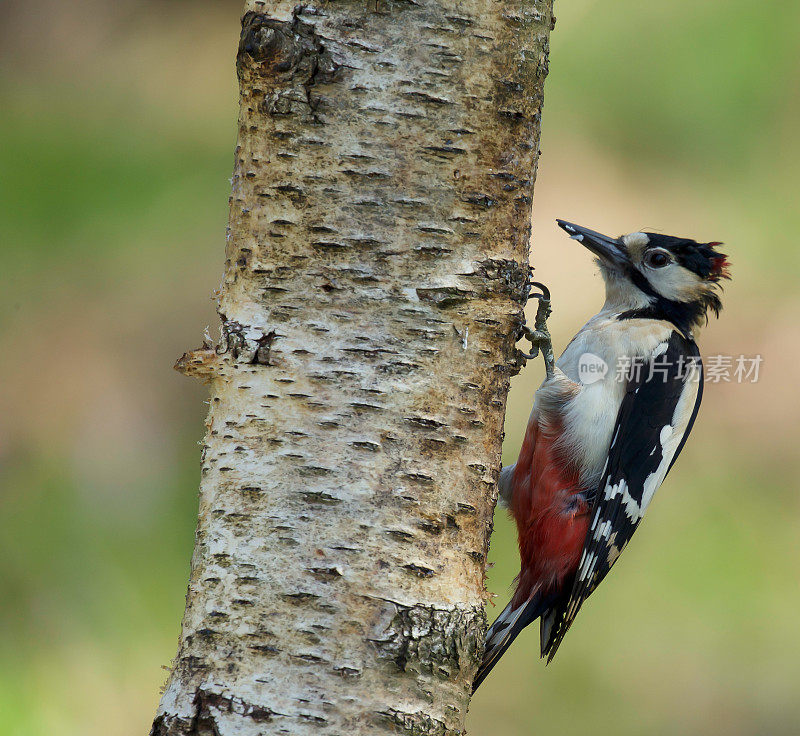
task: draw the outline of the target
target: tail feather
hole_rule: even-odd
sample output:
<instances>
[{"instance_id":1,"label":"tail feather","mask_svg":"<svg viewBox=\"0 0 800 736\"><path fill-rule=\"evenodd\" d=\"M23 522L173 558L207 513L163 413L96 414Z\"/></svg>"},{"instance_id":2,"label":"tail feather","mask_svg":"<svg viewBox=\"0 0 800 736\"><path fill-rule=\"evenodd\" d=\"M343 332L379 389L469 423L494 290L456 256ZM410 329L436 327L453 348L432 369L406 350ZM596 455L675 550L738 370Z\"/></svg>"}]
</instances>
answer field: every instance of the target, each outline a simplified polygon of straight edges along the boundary
<instances>
[{"instance_id":1,"label":"tail feather","mask_svg":"<svg viewBox=\"0 0 800 736\"><path fill-rule=\"evenodd\" d=\"M487 632L483 659L473 682L473 694L521 631L547 611L552 602L551 596L544 596L538 591L533 593L526 601L514 607L513 600L499 615Z\"/></svg>"}]
</instances>

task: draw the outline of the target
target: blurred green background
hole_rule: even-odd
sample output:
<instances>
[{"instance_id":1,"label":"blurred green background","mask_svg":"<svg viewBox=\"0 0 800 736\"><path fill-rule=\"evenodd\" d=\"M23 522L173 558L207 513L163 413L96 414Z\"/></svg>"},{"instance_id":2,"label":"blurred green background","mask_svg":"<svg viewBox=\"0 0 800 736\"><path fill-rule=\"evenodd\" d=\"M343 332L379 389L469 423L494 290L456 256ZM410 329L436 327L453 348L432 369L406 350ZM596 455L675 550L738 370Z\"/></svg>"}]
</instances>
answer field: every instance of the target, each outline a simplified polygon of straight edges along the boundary
<instances>
[{"instance_id":1,"label":"blurred green background","mask_svg":"<svg viewBox=\"0 0 800 736\"><path fill-rule=\"evenodd\" d=\"M176 642L193 538L204 389L170 370L174 359L216 321L211 295L220 278L237 109L234 61L240 9L239 1L5 1L0 11L0 466L0 733L15 735L139 736L147 732ZM710 325L700 341L705 355L764 355L758 383L710 383L695 433L632 546L583 611L552 666L537 660L538 632L525 632L474 699L468 728L472 734L797 734L800 730L800 500L796 488L800 435L797 169L800 161L800 66L797 53L800 5L772 0L675 0L670 3L572 1L557 4L535 207L534 262L555 296L552 326L557 350L600 304L601 288L590 257L555 228L556 215L614 234L644 228L726 242L734 267L721 320ZM506 462L513 462L542 366L534 362L514 381L507 421ZM517 568L514 532L499 512L489 581L501 611Z\"/></svg>"}]
</instances>

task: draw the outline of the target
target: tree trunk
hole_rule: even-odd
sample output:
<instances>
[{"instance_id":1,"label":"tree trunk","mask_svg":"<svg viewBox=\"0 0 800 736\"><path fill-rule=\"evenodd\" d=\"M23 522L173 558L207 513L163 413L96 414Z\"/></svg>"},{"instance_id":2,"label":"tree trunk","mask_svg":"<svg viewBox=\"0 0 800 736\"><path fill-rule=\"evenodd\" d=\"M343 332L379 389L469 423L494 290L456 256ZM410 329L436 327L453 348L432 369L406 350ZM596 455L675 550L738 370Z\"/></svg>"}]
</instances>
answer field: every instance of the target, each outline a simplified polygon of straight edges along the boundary
<instances>
[{"instance_id":1,"label":"tree trunk","mask_svg":"<svg viewBox=\"0 0 800 736\"><path fill-rule=\"evenodd\" d=\"M505 404L527 288L527 251L551 13L550 0L382 0L329 2L306 6L248 1L237 62L241 103L224 278L219 296L222 342L184 355L176 367L210 382L211 403L202 455L199 519L179 650L154 723L153 734L461 734L484 632L484 569L496 492Z\"/></svg>"}]
</instances>

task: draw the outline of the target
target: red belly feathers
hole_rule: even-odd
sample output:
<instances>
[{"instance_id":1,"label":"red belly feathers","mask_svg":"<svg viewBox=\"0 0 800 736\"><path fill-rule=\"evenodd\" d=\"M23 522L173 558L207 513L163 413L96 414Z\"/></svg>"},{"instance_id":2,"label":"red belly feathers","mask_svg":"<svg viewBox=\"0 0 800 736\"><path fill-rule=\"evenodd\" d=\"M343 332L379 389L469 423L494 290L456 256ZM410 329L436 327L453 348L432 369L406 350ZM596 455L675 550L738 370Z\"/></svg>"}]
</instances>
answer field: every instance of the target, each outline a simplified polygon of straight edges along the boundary
<instances>
[{"instance_id":1,"label":"red belly feathers","mask_svg":"<svg viewBox=\"0 0 800 736\"><path fill-rule=\"evenodd\" d=\"M533 417L528 426L513 477L511 510L517 524L521 566L514 602L520 603L528 598L532 590L540 588L546 591L556 590L575 572L580 560L589 524L589 509L582 492L577 469L555 446L555 438L560 435L558 426L544 430Z\"/></svg>"}]
</instances>

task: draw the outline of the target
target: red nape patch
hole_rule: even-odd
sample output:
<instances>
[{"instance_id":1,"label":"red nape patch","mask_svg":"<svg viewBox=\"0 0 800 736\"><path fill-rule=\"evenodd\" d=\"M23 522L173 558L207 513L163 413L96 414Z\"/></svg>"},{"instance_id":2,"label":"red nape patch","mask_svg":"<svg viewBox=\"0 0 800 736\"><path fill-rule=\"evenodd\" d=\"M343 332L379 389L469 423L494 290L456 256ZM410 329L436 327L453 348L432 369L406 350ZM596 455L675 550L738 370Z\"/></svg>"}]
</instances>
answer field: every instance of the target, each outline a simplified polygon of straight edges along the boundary
<instances>
[{"instance_id":1,"label":"red nape patch","mask_svg":"<svg viewBox=\"0 0 800 736\"><path fill-rule=\"evenodd\" d=\"M710 278L716 281L720 279L730 279L729 267L729 263L726 255L722 254L711 258L711 273ZM718 242L708 243L712 247L720 245L722 244Z\"/></svg>"}]
</instances>

